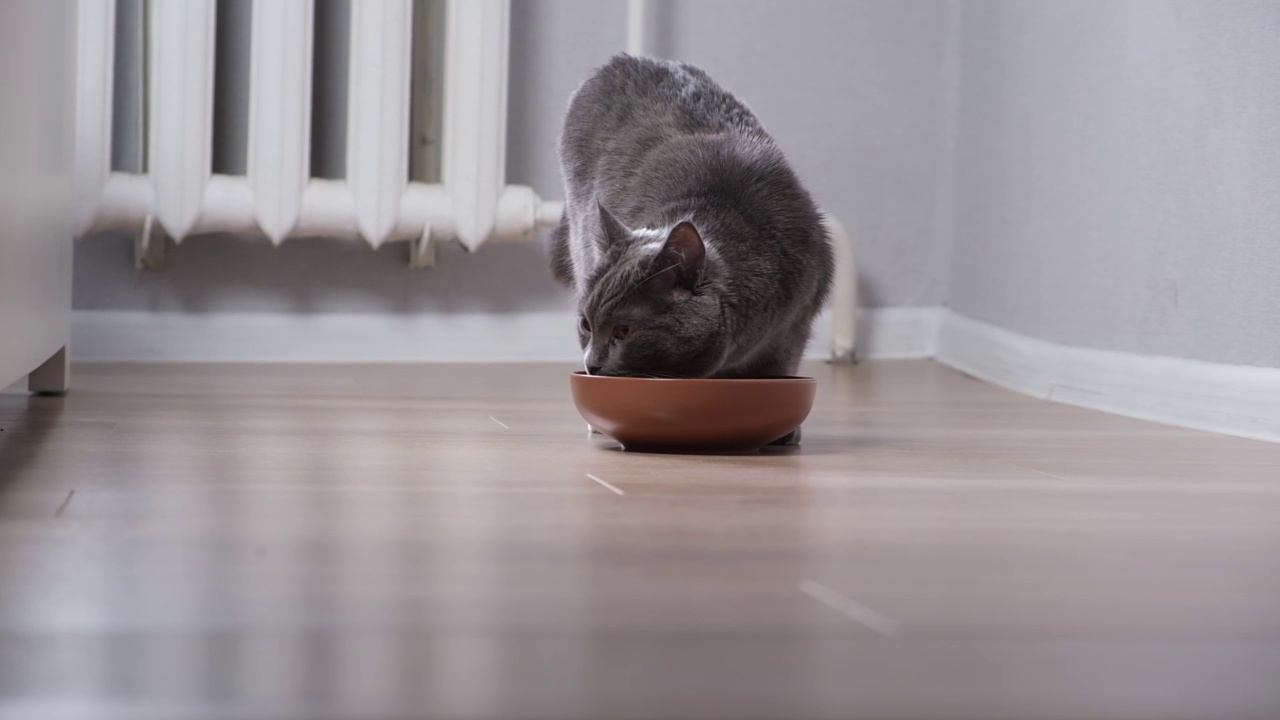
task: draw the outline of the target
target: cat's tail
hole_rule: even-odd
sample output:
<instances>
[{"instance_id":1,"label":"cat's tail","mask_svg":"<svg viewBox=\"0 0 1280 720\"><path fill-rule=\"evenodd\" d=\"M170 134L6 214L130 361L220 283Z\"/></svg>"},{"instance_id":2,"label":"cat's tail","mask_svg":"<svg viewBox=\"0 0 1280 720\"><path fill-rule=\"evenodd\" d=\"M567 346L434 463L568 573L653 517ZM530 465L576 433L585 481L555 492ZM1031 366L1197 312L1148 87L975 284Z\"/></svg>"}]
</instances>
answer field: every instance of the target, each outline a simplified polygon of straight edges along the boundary
<instances>
[{"instance_id":1,"label":"cat's tail","mask_svg":"<svg viewBox=\"0 0 1280 720\"><path fill-rule=\"evenodd\" d=\"M568 216L566 211L550 235L550 265L553 276L561 285L572 287L574 282L572 259L569 247L569 239Z\"/></svg>"}]
</instances>

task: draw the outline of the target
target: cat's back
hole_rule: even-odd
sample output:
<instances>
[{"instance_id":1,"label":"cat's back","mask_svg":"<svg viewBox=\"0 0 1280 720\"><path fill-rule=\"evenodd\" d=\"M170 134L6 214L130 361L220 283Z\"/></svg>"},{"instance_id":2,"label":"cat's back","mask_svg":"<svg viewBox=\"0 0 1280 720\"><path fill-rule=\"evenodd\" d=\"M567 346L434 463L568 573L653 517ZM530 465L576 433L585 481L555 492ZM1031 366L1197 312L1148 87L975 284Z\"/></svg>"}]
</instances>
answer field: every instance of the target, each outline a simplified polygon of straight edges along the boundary
<instances>
[{"instance_id":1,"label":"cat's back","mask_svg":"<svg viewBox=\"0 0 1280 720\"><path fill-rule=\"evenodd\" d=\"M563 149L568 152L590 152L604 145L617 146L630 142L645 143L653 138L677 135L724 134L764 137L763 129L747 107L698 68L684 63L618 54L585 81L572 98L562 138Z\"/></svg>"}]
</instances>

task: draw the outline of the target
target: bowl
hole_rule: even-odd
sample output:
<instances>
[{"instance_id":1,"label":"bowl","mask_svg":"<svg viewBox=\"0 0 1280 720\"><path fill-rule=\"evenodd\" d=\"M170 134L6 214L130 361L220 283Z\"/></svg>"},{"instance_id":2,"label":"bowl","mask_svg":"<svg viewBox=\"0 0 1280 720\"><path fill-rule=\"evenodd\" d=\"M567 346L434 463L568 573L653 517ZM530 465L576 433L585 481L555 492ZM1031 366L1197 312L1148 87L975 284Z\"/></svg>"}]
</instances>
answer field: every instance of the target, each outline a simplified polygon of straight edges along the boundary
<instances>
[{"instance_id":1,"label":"bowl","mask_svg":"<svg viewBox=\"0 0 1280 720\"><path fill-rule=\"evenodd\" d=\"M806 377L791 377L756 379L667 379L589 375L579 372L571 375L571 390L578 412L594 428L618 441L626 450L694 450L741 451L757 449L783 437L800 426L810 412L816 393L816 380Z\"/></svg>"}]
</instances>

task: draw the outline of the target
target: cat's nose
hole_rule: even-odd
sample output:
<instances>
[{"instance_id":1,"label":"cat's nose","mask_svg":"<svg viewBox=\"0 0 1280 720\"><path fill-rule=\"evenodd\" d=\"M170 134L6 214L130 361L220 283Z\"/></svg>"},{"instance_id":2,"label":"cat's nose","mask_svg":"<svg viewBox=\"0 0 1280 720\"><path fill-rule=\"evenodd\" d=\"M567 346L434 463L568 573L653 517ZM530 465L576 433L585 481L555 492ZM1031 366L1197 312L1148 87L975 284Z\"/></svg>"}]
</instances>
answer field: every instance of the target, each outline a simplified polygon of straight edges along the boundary
<instances>
[{"instance_id":1,"label":"cat's nose","mask_svg":"<svg viewBox=\"0 0 1280 720\"><path fill-rule=\"evenodd\" d=\"M588 375L599 375L602 367L598 365L589 365L585 368Z\"/></svg>"}]
</instances>

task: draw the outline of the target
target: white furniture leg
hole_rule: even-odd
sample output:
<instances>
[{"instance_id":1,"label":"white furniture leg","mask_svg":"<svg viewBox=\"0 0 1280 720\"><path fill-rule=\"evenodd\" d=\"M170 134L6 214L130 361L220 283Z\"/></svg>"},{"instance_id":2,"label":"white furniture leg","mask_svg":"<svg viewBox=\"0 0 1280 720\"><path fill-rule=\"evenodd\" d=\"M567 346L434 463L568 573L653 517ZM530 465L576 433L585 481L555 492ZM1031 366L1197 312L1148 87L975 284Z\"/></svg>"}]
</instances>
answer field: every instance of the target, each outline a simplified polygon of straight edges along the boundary
<instances>
[{"instance_id":1,"label":"white furniture leg","mask_svg":"<svg viewBox=\"0 0 1280 720\"><path fill-rule=\"evenodd\" d=\"M28 375L28 389L32 392L42 394L65 394L69 388L69 367L67 347L64 345L48 359Z\"/></svg>"}]
</instances>

